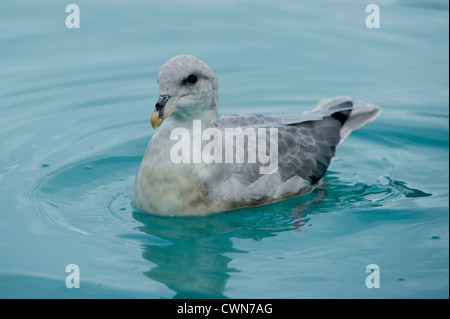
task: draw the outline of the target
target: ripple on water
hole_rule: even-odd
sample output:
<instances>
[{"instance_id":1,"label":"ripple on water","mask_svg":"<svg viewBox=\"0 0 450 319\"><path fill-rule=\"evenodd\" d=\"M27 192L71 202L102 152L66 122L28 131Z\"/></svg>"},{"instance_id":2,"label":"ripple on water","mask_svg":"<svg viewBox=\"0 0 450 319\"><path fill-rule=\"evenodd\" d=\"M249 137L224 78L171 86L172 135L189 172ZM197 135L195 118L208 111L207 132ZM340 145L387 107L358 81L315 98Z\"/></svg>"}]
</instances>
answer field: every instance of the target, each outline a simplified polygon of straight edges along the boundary
<instances>
[{"instance_id":1,"label":"ripple on water","mask_svg":"<svg viewBox=\"0 0 450 319\"><path fill-rule=\"evenodd\" d=\"M50 231L56 231L62 235L79 234L100 237L117 236L117 233L134 233L133 226L142 233L157 232L158 238L166 236L168 238L179 235L197 234L195 229L199 228L204 235L204 224L214 225L215 220L223 227L225 223L234 230L234 225L248 230L263 229L276 232L290 230L304 230L308 227L313 211L315 214L335 211L336 206L352 209L372 209L409 197L431 196L432 195L409 187L405 183L386 176L373 185L358 182L351 184L340 180L334 171L326 176L322 186L310 194L269 205L238 210L228 213L209 216L205 219L197 218L185 218L181 224L188 224L180 228L179 218L173 227L174 218L158 217L134 211L131 203L132 187L136 171L141 160L141 156L114 156L77 162L47 174L30 188L28 195L37 210L35 217L39 224ZM158 225L172 230L160 233L153 225ZM227 232L226 228L218 228L214 232ZM109 227L113 231L105 231L105 227Z\"/></svg>"},{"instance_id":2,"label":"ripple on water","mask_svg":"<svg viewBox=\"0 0 450 319\"><path fill-rule=\"evenodd\" d=\"M131 216L132 209L131 202L131 192L137 165L139 165L140 157L115 156L106 158L93 159L75 163L49 173L30 189L28 195L37 211L34 216L39 224L50 231L56 231L59 235L70 236L85 235L99 237L108 237L115 234L105 230L106 226L119 232L129 230L136 222Z\"/></svg>"},{"instance_id":3,"label":"ripple on water","mask_svg":"<svg viewBox=\"0 0 450 319\"><path fill-rule=\"evenodd\" d=\"M319 215L335 213L342 215L383 209L411 197L430 195L410 187L406 183L385 175L373 184L363 183L358 178L345 173L328 172L321 187L308 194L265 206L241 209L225 213L199 217L162 217L135 211L131 204L132 189L136 172L142 156L112 156L82 160L53 171L51 166L41 168L46 174L26 192L36 210L34 217L46 232L53 235L67 237L86 244L111 249L111 245L118 246L132 252L133 257L119 262L115 254L114 261L126 268L136 266L136 252L145 262L139 269L140 275L163 284L176 293L176 297L204 296L209 297L225 297L225 287L230 274L242 271L231 262L236 254L252 254L248 247L236 245L236 239L258 241L288 232L306 233L323 231L324 219ZM275 251L263 252L259 253L272 255L275 260L280 260L284 257L276 256ZM349 232L338 225L332 225L340 233ZM382 165L390 167L388 161Z\"/></svg>"}]
</instances>

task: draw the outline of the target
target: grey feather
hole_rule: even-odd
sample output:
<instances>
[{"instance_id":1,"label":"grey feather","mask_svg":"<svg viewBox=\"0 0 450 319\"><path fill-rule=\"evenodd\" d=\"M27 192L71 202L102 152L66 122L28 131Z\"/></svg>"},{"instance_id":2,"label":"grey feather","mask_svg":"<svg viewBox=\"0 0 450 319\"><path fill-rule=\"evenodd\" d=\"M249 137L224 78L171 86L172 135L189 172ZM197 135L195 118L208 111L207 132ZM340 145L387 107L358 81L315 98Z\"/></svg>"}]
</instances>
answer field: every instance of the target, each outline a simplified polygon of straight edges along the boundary
<instances>
[{"instance_id":1,"label":"grey feather","mask_svg":"<svg viewBox=\"0 0 450 319\"><path fill-rule=\"evenodd\" d=\"M375 118L380 108L359 102L353 104L347 97L322 100L312 112L294 115L275 115L241 114L224 115L219 118L219 127L222 131L226 128L240 128L244 129L248 127L259 128L278 128L278 171L283 183L294 176L299 176L314 185L323 177L340 143L355 129ZM234 174L243 174L250 185L262 176L258 170L260 164L244 162L233 170ZM266 149L269 149L269 139L267 135ZM248 155L246 144L244 148L246 159ZM232 147L235 149L236 143Z\"/></svg>"}]
</instances>

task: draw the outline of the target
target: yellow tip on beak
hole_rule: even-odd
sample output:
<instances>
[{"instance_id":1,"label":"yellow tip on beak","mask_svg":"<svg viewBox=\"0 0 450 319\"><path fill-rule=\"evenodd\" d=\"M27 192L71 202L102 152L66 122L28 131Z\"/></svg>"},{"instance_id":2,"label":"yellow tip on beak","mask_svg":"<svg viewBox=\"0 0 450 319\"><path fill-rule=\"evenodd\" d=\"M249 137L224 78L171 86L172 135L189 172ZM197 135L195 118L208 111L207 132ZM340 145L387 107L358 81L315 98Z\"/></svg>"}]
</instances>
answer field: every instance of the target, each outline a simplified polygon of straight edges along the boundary
<instances>
[{"instance_id":1,"label":"yellow tip on beak","mask_svg":"<svg viewBox=\"0 0 450 319\"><path fill-rule=\"evenodd\" d=\"M151 124L154 129L155 129L161 125L162 121L163 120L159 117L159 113L160 112L156 111L152 113L151 118Z\"/></svg>"},{"instance_id":2,"label":"yellow tip on beak","mask_svg":"<svg viewBox=\"0 0 450 319\"><path fill-rule=\"evenodd\" d=\"M175 99L168 108L164 108L165 104L170 98L169 96L162 96L159 98L164 97L164 101L162 103L162 109L158 110L158 108L152 113L151 118L151 123L153 128L155 129L161 125L162 121L173 113L176 109L178 105L178 103L181 97L176 97ZM159 102L159 100L157 104L158 106ZM161 106L158 107L161 108Z\"/></svg>"}]
</instances>

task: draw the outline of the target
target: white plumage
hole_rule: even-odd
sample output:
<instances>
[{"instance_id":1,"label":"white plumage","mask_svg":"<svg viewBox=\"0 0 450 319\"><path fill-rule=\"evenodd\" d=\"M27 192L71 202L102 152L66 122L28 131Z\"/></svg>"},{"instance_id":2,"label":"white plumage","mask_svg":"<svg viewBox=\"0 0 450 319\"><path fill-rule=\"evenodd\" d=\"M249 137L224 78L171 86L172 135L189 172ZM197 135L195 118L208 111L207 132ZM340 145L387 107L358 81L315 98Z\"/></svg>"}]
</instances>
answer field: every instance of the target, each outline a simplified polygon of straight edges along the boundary
<instances>
[{"instance_id":1,"label":"white plumage","mask_svg":"<svg viewBox=\"0 0 450 319\"><path fill-rule=\"evenodd\" d=\"M310 112L296 115L271 115L235 114L218 117L218 81L212 70L203 62L191 55L179 55L167 61L158 72L160 95L155 111L152 115L152 125L158 128L150 141L137 174L133 191L133 204L140 211L162 215L202 215L244 207L266 204L309 192L319 183L338 147L351 132L376 118L380 110L378 107L361 102L352 102L346 97L323 100ZM221 140L219 147L214 149L223 151L212 163L196 156L211 141L199 138L197 123L201 123L202 133L206 128L213 129ZM273 174L262 174L260 168L271 164L250 162L253 144L257 153L264 146L268 155L271 143L276 143L277 166ZM227 130L246 130L254 135L249 134L241 141L235 138L232 150L242 147L245 155L242 163L235 154L232 163L226 163L225 151L231 147L225 143ZM174 132L184 132L192 139L174 138ZM267 130L265 143L258 144L262 136L257 132ZM276 137L269 134L270 128L278 130ZM179 163L174 161L171 153L177 155ZM181 150L191 150L187 153L179 154Z\"/></svg>"}]
</instances>

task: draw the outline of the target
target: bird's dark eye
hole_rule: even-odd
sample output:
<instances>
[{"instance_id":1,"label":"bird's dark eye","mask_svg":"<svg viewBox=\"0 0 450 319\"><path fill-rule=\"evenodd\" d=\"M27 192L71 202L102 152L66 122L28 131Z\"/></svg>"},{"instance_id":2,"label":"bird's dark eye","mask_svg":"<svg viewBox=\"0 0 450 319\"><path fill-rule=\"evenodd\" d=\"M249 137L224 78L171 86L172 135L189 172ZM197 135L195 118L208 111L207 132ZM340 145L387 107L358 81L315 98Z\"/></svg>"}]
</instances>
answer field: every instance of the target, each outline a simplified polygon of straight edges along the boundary
<instances>
[{"instance_id":1,"label":"bird's dark eye","mask_svg":"<svg viewBox=\"0 0 450 319\"><path fill-rule=\"evenodd\" d=\"M194 74L192 74L188 76L185 81L187 82L185 83L191 84L195 84L198 80L198 76Z\"/></svg>"}]
</instances>

